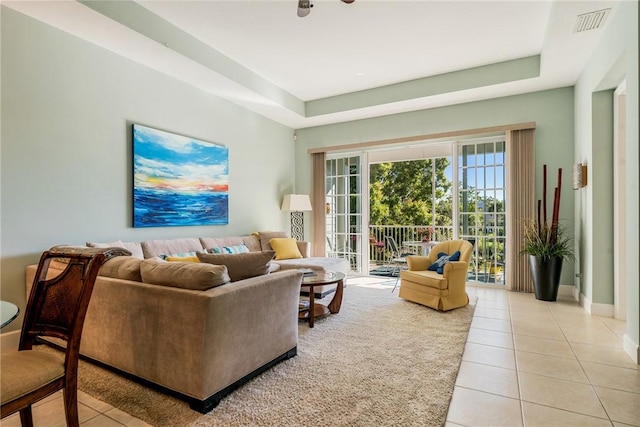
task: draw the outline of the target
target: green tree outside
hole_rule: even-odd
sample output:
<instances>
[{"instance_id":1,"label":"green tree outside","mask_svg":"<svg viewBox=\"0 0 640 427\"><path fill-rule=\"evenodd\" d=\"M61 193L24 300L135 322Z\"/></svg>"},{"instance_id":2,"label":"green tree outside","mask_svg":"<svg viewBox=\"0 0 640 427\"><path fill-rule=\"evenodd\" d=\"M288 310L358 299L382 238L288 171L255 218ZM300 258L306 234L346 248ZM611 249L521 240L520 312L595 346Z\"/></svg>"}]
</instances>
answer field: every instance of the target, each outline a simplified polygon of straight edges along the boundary
<instances>
[{"instance_id":1,"label":"green tree outside","mask_svg":"<svg viewBox=\"0 0 640 427\"><path fill-rule=\"evenodd\" d=\"M448 158L433 158L421 160L372 164L370 168L370 215L369 222L373 225L394 225L398 224L414 226L450 226L452 222L452 217L451 181L447 179L445 172L450 163ZM436 205L435 214L433 208L434 201Z\"/></svg>"}]
</instances>

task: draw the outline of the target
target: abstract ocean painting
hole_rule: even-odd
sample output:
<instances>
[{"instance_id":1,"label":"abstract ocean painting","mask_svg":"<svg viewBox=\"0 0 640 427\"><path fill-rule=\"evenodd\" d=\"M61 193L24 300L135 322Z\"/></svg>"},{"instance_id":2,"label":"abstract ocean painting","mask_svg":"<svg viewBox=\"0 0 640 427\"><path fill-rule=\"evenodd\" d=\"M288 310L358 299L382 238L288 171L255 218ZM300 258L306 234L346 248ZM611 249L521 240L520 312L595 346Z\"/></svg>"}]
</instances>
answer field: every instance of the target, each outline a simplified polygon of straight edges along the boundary
<instances>
[{"instance_id":1,"label":"abstract ocean painting","mask_svg":"<svg viewBox=\"0 0 640 427\"><path fill-rule=\"evenodd\" d=\"M134 227L192 226L199 225L228 225L228 148L224 146L162 131L133 123L133 205L134 209L133 222Z\"/></svg>"}]
</instances>

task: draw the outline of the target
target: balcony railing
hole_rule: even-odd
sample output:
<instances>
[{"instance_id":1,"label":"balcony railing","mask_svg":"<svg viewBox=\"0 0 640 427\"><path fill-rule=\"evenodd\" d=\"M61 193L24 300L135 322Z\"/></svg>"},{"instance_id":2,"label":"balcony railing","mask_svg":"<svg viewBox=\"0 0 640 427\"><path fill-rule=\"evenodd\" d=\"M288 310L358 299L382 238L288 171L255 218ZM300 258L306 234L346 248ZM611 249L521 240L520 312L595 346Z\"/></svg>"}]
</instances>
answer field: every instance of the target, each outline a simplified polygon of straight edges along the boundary
<instances>
[{"instance_id":1,"label":"balcony railing","mask_svg":"<svg viewBox=\"0 0 640 427\"><path fill-rule=\"evenodd\" d=\"M403 247L403 242L410 241L420 241L421 237L418 230L426 228L426 226L383 225L385 226L369 226L369 265L385 265L391 257L390 250L385 240L385 236L393 237L399 246L401 251L407 253L417 253L418 248L414 246L410 247ZM479 237L479 241L473 236L461 236L461 238L471 241L474 245L474 250L469 268L468 279L482 282L497 283L504 283L504 255L501 250L495 252L488 243L495 237L487 235ZM435 232L430 240L437 241L444 241L453 239L453 228L449 226L433 227ZM352 264L356 262L354 257Z\"/></svg>"},{"instance_id":2,"label":"balcony railing","mask_svg":"<svg viewBox=\"0 0 640 427\"><path fill-rule=\"evenodd\" d=\"M379 225L369 226L370 236L370 262L378 264L383 264L389 257L389 249L385 243L385 236L392 237L398 244L402 252L415 252L416 248L403 247L403 242L408 241L417 241L421 240L421 236L418 231L428 226ZM453 230L451 226L442 226L440 227L432 227L436 233L430 238L434 241L443 241L453 239Z\"/></svg>"}]
</instances>

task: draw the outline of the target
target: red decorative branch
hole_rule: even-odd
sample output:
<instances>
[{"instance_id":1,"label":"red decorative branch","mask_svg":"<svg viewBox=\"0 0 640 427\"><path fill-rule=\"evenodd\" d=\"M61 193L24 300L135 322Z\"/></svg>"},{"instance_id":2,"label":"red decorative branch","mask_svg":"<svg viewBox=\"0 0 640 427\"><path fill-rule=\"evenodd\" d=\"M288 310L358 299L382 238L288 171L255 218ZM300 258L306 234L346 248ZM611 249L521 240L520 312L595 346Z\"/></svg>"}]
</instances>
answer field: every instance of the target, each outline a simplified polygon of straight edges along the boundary
<instances>
[{"instance_id":1,"label":"red decorative branch","mask_svg":"<svg viewBox=\"0 0 640 427\"><path fill-rule=\"evenodd\" d=\"M560 198L561 194L562 178L562 168L558 168L557 189L557 206L554 206L554 213L555 215L553 219L553 223L555 226L555 228L557 228L559 220L559 214Z\"/></svg>"},{"instance_id":2,"label":"red decorative branch","mask_svg":"<svg viewBox=\"0 0 640 427\"><path fill-rule=\"evenodd\" d=\"M541 224L542 226L541 219L541 200L538 200L537 203L537 231L539 236L541 232Z\"/></svg>"},{"instance_id":3,"label":"red decorative branch","mask_svg":"<svg viewBox=\"0 0 640 427\"><path fill-rule=\"evenodd\" d=\"M559 220L559 209L561 192L562 174L562 168L558 168L558 185L555 189L554 196L554 200L552 221L551 228L551 242L554 243L556 242L557 232Z\"/></svg>"},{"instance_id":4,"label":"red decorative branch","mask_svg":"<svg viewBox=\"0 0 640 427\"><path fill-rule=\"evenodd\" d=\"M559 221L559 212L561 191L562 179L562 168L558 168L558 176L557 180L558 184L554 190L553 207L551 219L551 224L548 223L547 210L547 165L543 165L543 195L542 200L537 200L537 226L538 236L554 245L556 241Z\"/></svg>"},{"instance_id":5,"label":"red decorative branch","mask_svg":"<svg viewBox=\"0 0 640 427\"><path fill-rule=\"evenodd\" d=\"M559 197L560 195L558 186L554 190L554 203L553 207L552 220L550 234L550 243L555 245L556 240L558 224L557 219L559 207Z\"/></svg>"},{"instance_id":6,"label":"red decorative branch","mask_svg":"<svg viewBox=\"0 0 640 427\"><path fill-rule=\"evenodd\" d=\"M544 223L545 229L547 226L547 164L543 165L543 207Z\"/></svg>"}]
</instances>

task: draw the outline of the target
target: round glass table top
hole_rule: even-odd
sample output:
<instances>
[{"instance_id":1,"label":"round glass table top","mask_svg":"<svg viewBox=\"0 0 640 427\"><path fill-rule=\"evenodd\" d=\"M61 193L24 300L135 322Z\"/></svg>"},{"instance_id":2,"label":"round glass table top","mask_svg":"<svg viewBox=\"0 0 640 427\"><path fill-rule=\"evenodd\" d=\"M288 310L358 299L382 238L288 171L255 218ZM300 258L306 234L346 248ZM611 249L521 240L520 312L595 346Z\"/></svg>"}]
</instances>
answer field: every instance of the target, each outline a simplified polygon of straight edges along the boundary
<instances>
[{"instance_id":1,"label":"round glass table top","mask_svg":"<svg viewBox=\"0 0 640 427\"><path fill-rule=\"evenodd\" d=\"M315 284L332 283L337 282L344 279L345 275L341 272L329 271L314 271L314 275L305 275L302 281L302 285L309 284Z\"/></svg>"},{"instance_id":2,"label":"round glass table top","mask_svg":"<svg viewBox=\"0 0 640 427\"><path fill-rule=\"evenodd\" d=\"M0 301L0 328L5 326L17 317L19 313L19 308L15 304L5 301Z\"/></svg>"}]
</instances>

